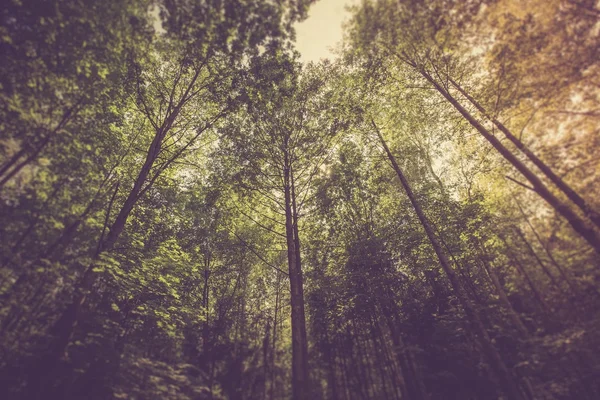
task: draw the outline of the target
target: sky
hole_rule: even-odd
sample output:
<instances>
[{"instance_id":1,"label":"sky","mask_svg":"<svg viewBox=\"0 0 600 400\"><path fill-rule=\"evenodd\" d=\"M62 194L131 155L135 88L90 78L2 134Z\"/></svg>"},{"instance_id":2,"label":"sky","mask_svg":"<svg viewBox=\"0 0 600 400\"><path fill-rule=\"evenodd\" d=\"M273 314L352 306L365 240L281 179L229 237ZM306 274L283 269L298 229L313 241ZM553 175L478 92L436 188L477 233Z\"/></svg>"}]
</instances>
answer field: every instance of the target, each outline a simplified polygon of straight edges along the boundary
<instances>
[{"instance_id":1,"label":"sky","mask_svg":"<svg viewBox=\"0 0 600 400\"><path fill-rule=\"evenodd\" d=\"M301 55L302 62L318 61L322 58L332 58L333 56L329 50L342 40L342 23L349 18L349 13L345 10L345 6L353 4L356 1L350 0L319 0L311 6L308 12L308 18L304 21L296 25L297 42L296 46Z\"/></svg>"}]
</instances>

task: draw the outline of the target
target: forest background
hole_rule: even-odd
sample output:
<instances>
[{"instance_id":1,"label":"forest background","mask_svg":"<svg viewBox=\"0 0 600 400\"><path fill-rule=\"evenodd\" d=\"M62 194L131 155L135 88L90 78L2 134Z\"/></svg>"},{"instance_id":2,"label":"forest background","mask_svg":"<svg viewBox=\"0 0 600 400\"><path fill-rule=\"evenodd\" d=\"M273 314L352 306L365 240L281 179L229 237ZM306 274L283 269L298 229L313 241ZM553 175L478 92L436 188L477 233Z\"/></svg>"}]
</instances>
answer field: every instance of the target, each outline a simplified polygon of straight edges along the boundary
<instances>
[{"instance_id":1,"label":"forest background","mask_svg":"<svg viewBox=\"0 0 600 400\"><path fill-rule=\"evenodd\" d=\"M600 8L595 0L364 0L353 5L334 59L303 63L295 46L294 26L308 16L310 0L10 0L0 11L0 392L7 399L533 399L600 399L600 171L600 56Z\"/></svg>"}]
</instances>

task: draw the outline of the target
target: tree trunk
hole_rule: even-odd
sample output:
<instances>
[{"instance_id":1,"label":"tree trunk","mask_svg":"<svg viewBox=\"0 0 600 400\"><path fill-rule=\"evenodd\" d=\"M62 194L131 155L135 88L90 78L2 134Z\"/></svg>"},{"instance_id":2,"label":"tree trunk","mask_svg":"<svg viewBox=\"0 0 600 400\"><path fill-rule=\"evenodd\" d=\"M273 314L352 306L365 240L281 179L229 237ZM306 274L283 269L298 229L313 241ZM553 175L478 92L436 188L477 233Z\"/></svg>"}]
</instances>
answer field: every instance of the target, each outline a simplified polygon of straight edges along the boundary
<instances>
[{"instance_id":1,"label":"tree trunk","mask_svg":"<svg viewBox=\"0 0 600 400\"><path fill-rule=\"evenodd\" d=\"M539 257L529 242L525 237L522 231L517 227L515 227L515 231L519 237L526 246L529 252L534 258L545 274L550 280L553 286L560 290L560 287L554 277L548 269L544 263Z\"/></svg>"},{"instance_id":2,"label":"tree trunk","mask_svg":"<svg viewBox=\"0 0 600 400\"><path fill-rule=\"evenodd\" d=\"M210 267L210 261L206 257L204 264L204 274L203 296L202 301L204 309L205 316L205 320L203 326L202 335L202 339L203 353L204 357L208 357L209 349L210 320L209 303L209 289Z\"/></svg>"},{"instance_id":3,"label":"tree trunk","mask_svg":"<svg viewBox=\"0 0 600 400\"><path fill-rule=\"evenodd\" d=\"M524 400L526 399L519 386L499 354L493 345L489 336L480 318L470 300L465 293L463 288L440 244L428 219L425 215L412 190L406 178L400 168L378 129L374 121L371 122L388 157L425 231L442 267L446 274L456 295L461 303L476 337L501 384L501 389L508 395L510 399L519 400Z\"/></svg>"},{"instance_id":4,"label":"tree trunk","mask_svg":"<svg viewBox=\"0 0 600 400\"><path fill-rule=\"evenodd\" d=\"M47 352L41 356L41 361L30 370L29 385L36 393L34 398L38 398L43 392L45 384L48 380L46 372L51 371L65 352L78 321L88 294L92 289L97 277L95 270L94 272L95 263L103 253L111 251L125 227L127 220L139 198L153 183L158 173L152 179L148 180L149 175L160 152L165 138L175 122L183 107L193 96L191 92L203 69L199 67L189 82L176 105L172 107L159 126L155 125L155 133L152 141L146 153L146 157L132 188L111 226L107 235L98 245L94 259L85 271L82 278L76 288L72 301L49 331L53 337ZM71 112L65 114L61 123L66 123ZM153 120L153 115L146 114L147 119ZM55 130L60 130L60 123ZM176 80L173 91L178 84ZM6 182L4 177L2 183Z\"/></svg>"},{"instance_id":5,"label":"tree trunk","mask_svg":"<svg viewBox=\"0 0 600 400\"><path fill-rule=\"evenodd\" d=\"M10 160L0 167L0 189L13 177L23 169L27 165L35 159L57 134L69 121L73 115L79 111L77 110L83 101L83 96L71 107L66 110L56 127L51 131L46 133L46 134L39 144L35 148L25 147L16 153ZM24 160L17 164L17 163L23 156L27 156Z\"/></svg>"},{"instance_id":6,"label":"tree trunk","mask_svg":"<svg viewBox=\"0 0 600 400\"><path fill-rule=\"evenodd\" d=\"M384 333L380 323L378 317L372 315L372 325L377 334L385 362L389 370L390 379L393 393L393 397L401 399L408 398L406 386L405 378L401 370L399 370L395 360L398 358L391 354L388 346L389 340ZM373 331L373 338L376 337Z\"/></svg>"},{"instance_id":7,"label":"tree trunk","mask_svg":"<svg viewBox=\"0 0 600 400\"><path fill-rule=\"evenodd\" d=\"M275 377L276 358L277 348L276 344L277 338L277 334L278 316L280 299L280 275L278 271L277 274L275 304L273 323L273 329L272 348L271 359L270 380L269 399L274 400L275 388Z\"/></svg>"},{"instance_id":8,"label":"tree trunk","mask_svg":"<svg viewBox=\"0 0 600 400\"><path fill-rule=\"evenodd\" d=\"M410 350L407 346L399 333L387 311L384 311L385 316L397 357L399 365L403 375L406 392L406 397L413 400L428 400L429 396L422 381L417 374L416 368L412 362L412 357L410 357Z\"/></svg>"},{"instance_id":9,"label":"tree trunk","mask_svg":"<svg viewBox=\"0 0 600 400\"><path fill-rule=\"evenodd\" d=\"M529 336L529 332L510 302L500 282L496 273L493 268L485 258L485 253L481 260L485 270L490 278L493 285L500 300L507 312L515 328L517 328L521 335L525 338Z\"/></svg>"},{"instance_id":10,"label":"tree trunk","mask_svg":"<svg viewBox=\"0 0 600 400\"><path fill-rule=\"evenodd\" d=\"M449 80L456 89L505 135L505 137L509 140L551 181L575 204L581 209L584 213L596 226L600 228L600 215L587 204L585 200L560 177L554 173L554 171L540 159L504 125L491 115L471 96L458 84L448 76Z\"/></svg>"},{"instance_id":11,"label":"tree trunk","mask_svg":"<svg viewBox=\"0 0 600 400\"><path fill-rule=\"evenodd\" d=\"M600 235L582 219L568 206L560 201L532 171L523 163L509 150L489 131L480 123L447 91L442 87L422 68L416 68L435 88L447 101L451 103L454 107L487 141L529 181L533 186L533 190L541 196L544 200L567 220L574 230L578 233L593 247L596 252L600 254Z\"/></svg>"},{"instance_id":12,"label":"tree trunk","mask_svg":"<svg viewBox=\"0 0 600 400\"><path fill-rule=\"evenodd\" d=\"M285 156L284 175L285 221L288 263L290 286L292 338L292 384L293 400L308 400L309 394L308 350L305 318L302 274L298 247L299 241L296 224L297 216L294 212L295 203L293 185L292 171L289 155L286 150ZM287 137L285 146L287 150Z\"/></svg>"},{"instance_id":13,"label":"tree trunk","mask_svg":"<svg viewBox=\"0 0 600 400\"><path fill-rule=\"evenodd\" d=\"M570 288L573 294L577 294L579 291L577 287L573 281L571 276L557 261L553 256L552 253L548 247L544 242L531 222L522 207L517 198L513 194L513 198L520 212L536 238L541 247L543 248L546 254Z\"/></svg>"},{"instance_id":14,"label":"tree trunk","mask_svg":"<svg viewBox=\"0 0 600 400\"><path fill-rule=\"evenodd\" d=\"M42 377L47 375L46 371L51 371L65 352L80 316L82 307L86 300L88 293L92 288L97 276L94 270L95 262L91 263L85 271L79 283L72 301L49 331L54 338L47 353L42 357L42 361L34 366L30 379L30 386L39 388L35 398L39 397L45 385L38 382L48 379ZM161 128L156 133L152 143L148 150L145 162L139 173L134 185L114 222L111 226L109 232L104 241L99 244L94 260L98 260L99 256L103 253L111 250L124 228L126 222L134 206L138 199L138 195L149 174L155 160L158 155L165 131Z\"/></svg>"},{"instance_id":15,"label":"tree trunk","mask_svg":"<svg viewBox=\"0 0 600 400\"><path fill-rule=\"evenodd\" d=\"M330 342L328 330L326 327L325 332L325 341L327 344L324 350L325 356L327 362L328 382L328 387L331 391L331 400L339 400L339 397L337 387L338 386L336 374L335 355L334 348L334 344Z\"/></svg>"},{"instance_id":16,"label":"tree trunk","mask_svg":"<svg viewBox=\"0 0 600 400\"><path fill-rule=\"evenodd\" d=\"M546 314L550 313L551 309L544 299L543 295L542 295L533 282L531 278L520 261L519 261L517 257L509 251L508 254L509 259L513 262L513 264L518 271L525 279L532 292L534 293L534 296L539 304L541 305L543 310ZM509 249L509 245L503 237L500 237L504 243L508 250Z\"/></svg>"},{"instance_id":17,"label":"tree trunk","mask_svg":"<svg viewBox=\"0 0 600 400\"><path fill-rule=\"evenodd\" d=\"M265 329L265 335L263 341L263 380L261 390L261 398L267 400L267 381L269 376L269 372L272 367L270 364L269 350L270 342L270 336L271 328L268 320Z\"/></svg>"},{"instance_id":18,"label":"tree trunk","mask_svg":"<svg viewBox=\"0 0 600 400\"><path fill-rule=\"evenodd\" d=\"M390 289L379 302L379 307L384 318L390 334L402 376L404 390L405 390L404 396L412 400L429 400L430 396L426 389L421 375L412 355L410 347L405 342L399 330L397 322L398 308L393 300L393 294Z\"/></svg>"},{"instance_id":19,"label":"tree trunk","mask_svg":"<svg viewBox=\"0 0 600 400\"><path fill-rule=\"evenodd\" d=\"M364 386L365 394L367 398L373 398L373 391L375 388L371 374L371 366L370 360L367 355L368 353L364 348L363 340L362 339L363 335L360 326L357 326L355 319L351 319L350 324L351 322L354 334L353 339L357 352L357 363L360 376Z\"/></svg>"}]
</instances>

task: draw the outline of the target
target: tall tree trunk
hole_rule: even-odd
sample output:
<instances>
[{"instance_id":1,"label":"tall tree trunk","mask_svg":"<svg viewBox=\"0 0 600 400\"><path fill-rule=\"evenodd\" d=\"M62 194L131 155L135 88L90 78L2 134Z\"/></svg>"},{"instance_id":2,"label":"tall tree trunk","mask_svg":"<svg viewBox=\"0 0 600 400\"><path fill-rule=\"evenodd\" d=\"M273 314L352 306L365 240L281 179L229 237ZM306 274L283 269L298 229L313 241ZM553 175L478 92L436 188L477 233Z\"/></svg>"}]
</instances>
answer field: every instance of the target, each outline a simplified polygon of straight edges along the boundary
<instances>
[{"instance_id":1,"label":"tall tree trunk","mask_svg":"<svg viewBox=\"0 0 600 400\"><path fill-rule=\"evenodd\" d=\"M208 257L206 257L204 263L204 273L203 271L204 278L203 293L202 302L204 309L204 318L205 320L203 326L202 335L202 339L203 353L204 357L208 357L210 339L209 341L210 327L210 307L209 300L210 302L209 293L210 265Z\"/></svg>"},{"instance_id":2,"label":"tall tree trunk","mask_svg":"<svg viewBox=\"0 0 600 400\"><path fill-rule=\"evenodd\" d=\"M385 316L397 357L399 366L403 374L406 393L406 397L413 400L429 400L429 395L422 381L417 374L417 370L413 363L412 357L410 357L410 349L408 348L399 332L398 333L394 322L388 311L384 311Z\"/></svg>"},{"instance_id":3,"label":"tall tree trunk","mask_svg":"<svg viewBox=\"0 0 600 400\"><path fill-rule=\"evenodd\" d=\"M481 261L490 279L500 300L507 312L509 317L513 324L515 328L517 328L521 335L525 338L529 336L529 332L526 327L517 313L514 309L501 283L495 271L485 257L486 257L485 253L481 259Z\"/></svg>"},{"instance_id":4,"label":"tall tree trunk","mask_svg":"<svg viewBox=\"0 0 600 400\"><path fill-rule=\"evenodd\" d=\"M80 316L82 308L96 280L97 275L94 270L95 261L99 259L100 255L111 250L119 237L134 206L138 199L138 195L147 179L153 164L159 153L165 130L161 128L156 133L147 153L145 162L138 175L133 187L115 220L111 226L108 234L104 240L100 242L92 263L87 267L79 283L72 301L52 327L49 333L54 339L51 343L49 349L43 357L41 362L34 366L30 379L30 384L38 388L36 398L40 397L45 384L39 384L47 379L47 371L51 371L65 352Z\"/></svg>"},{"instance_id":5,"label":"tall tree trunk","mask_svg":"<svg viewBox=\"0 0 600 400\"><path fill-rule=\"evenodd\" d=\"M27 165L38 157L41 152L69 121L78 111L84 99L82 96L76 103L65 111L61 119L54 129L46 133L42 140L38 143L36 147L29 146L25 146L19 151L8 161L0 167L0 188L1 188ZM26 156L24 160L20 162L18 161L24 156Z\"/></svg>"},{"instance_id":6,"label":"tall tree trunk","mask_svg":"<svg viewBox=\"0 0 600 400\"><path fill-rule=\"evenodd\" d=\"M567 220L572 227L581 237L585 239L596 252L600 254L600 235L572 210L572 208L560 201L547 187L536 174L535 174L507 148L488 130L479 122L444 88L423 68L418 67L414 64L410 64L428 81L432 84L435 88L481 135L532 184L533 190L537 193L553 208Z\"/></svg>"},{"instance_id":7,"label":"tall tree trunk","mask_svg":"<svg viewBox=\"0 0 600 400\"><path fill-rule=\"evenodd\" d=\"M46 352L41 357L41 361L30 370L29 385L35 392L34 398L40 397L49 378L48 372L53 369L65 352L78 321L84 304L96 281L97 275L94 270L96 262L102 254L111 251L124 229L128 218L131 213L141 194L150 188L162 169L149 179L150 173L161 151L164 140L180 113L183 106L194 96L199 92L192 92L203 68L198 68L186 86L177 103L168 107L168 113L159 125L152 123L155 128L155 133L152 141L146 153L146 158L130 191L117 216L111 225L108 234L99 243L92 262L84 272L82 278L75 289L75 293L71 302L49 330L52 340ZM146 111L146 117L152 122L154 117ZM173 93L178 85L177 80L173 88ZM65 114L64 121L68 120L69 115ZM219 114L219 119L225 114Z\"/></svg>"},{"instance_id":8,"label":"tall tree trunk","mask_svg":"<svg viewBox=\"0 0 600 400\"><path fill-rule=\"evenodd\" d=\"M351 374L349 370L347 361L348 351L347 347L343 338L338 335L337 342L339 343L340 353L340 359L342 376L345 399L353 398L350 394L354 389L354 392L360 392L360 390L353 385Z\"/></svg>"},{"instance_id":9,"label":"tall tree trunk","mask_svg":"<svg viewBox=\"0 0 600 400\"><path fill-rule=\"evenodd\" d=\"M388 289L384 296L379 300L378 304L381 314L384 318L391 337L399 367L401 371L401 377L403 382L404 396L412 400L429 400L430 397L427 391L418 367L416 364L410 348L406 343L399 329L397 319L399 312L398 306L393 300L394 296L393 291Z\"/></svg>"},{"instance_id":10,"label":"tall tree trunk","mask_svg":"<svg viewBox=\"0 0 600 400\"><path fill-rule=\"evenodd\" d=\"M552 254L552 253L545 242L542 239L526 214L517 198L513 194L513 198L520 212L533 233L541 247L543 248L546 254L570 288L573 294L577 294L579 291L571 276L557 261Z\"/></svg>"},{"instance_id":11,"label":"tall tree trunk","mask_svg":"<svg viewBox=\"0 0 600 400\"><path fill-rule=\"evenodd\" d=\"M600 215L588 205L586 201L547 165L540 159L504 125L486 111L484 107L480 104L457 83L452 78L448 77L449 80L455 88L489 120L503 133L508 140L509 140L551 181L575 204L581 209L584 213L596 226L600 228Z\"/></svg>"},{"instance_id":12,"label":"tall tree trunk","mask_svg":"<svg viewBox=\"0 0 600 400\"><path fill-rule=\"evenodd\" d=\"M372 124L387 155L423 227L443 269L448 277L454 292L462 305L476 337L493 369L500 382L502 390L508 395L510 399L519 400L525 400L526 398L515 379L502 359L499 353L493 345L489 336L477 312L465 292L460 281L451 267L450 263L441 246L428 219L425 215L410 186L407 180L383 138L373 119Z\"/></svg>"},{"instance_id":13,"label":"tall tree trunk","mask_svg":"<svg viewBox=\"0 0 600 400\"><path fill-rule=\"evenodd\" d=\"M373 339L379 338L380 347L384 357L389 373L392 387L393 397L401 399L407 398L406 380L401 370L399 370L396 361L397 357L394 357L390 352L388 344L389 343L389 339L384 333L378 317L373 314L372 319L373 332L372 330ZM374 335L376 331L377 335Z\"/></svg>"},{"instance_id":14,"label":"tall tree trunk","mask_svg":"<svg viewBox=\"0 0 600 400\"><path fill-rule=\"evenodd\" d=\"M277 274L274 315L273 320L272 350L271 355L271 361L270 380L269 399L274 400L275 388L275 380L276 378L275 373L276 361L277 345L276 347L277 335L278 317L280 298L280 273L276 272Z\"/></svg>"},{"instance_id":15,"label":"tall tree trunk","mask_svg":"<svg viewBox=\"0 0 600 400\"><path fill-rule=\"evenodd\" d=\"M263 381L261 387L261 398L265 400L267 399L267 383L269 375L269 372L272 367L270 364L269 350L270 344L270 336L271 328L268 320L265 329L265 335L263 341Z\"/></svg>"},{"instance_id":16,"label":"tall tree trunk","mask_svg":"<svg viewBox=\"0 0 600 400\"><path fill-rule=\"evenodd\" d=\"M350 320L354 334L352 338L357 351L357 358L356 362L361 380L364 384L364 390L367 398L372 398L373 396L372 390L375 389L371 375L371 370L370 361L366 354L368 354L364 349L363 341L362 339L363 335L360 326L357 326L355 318Z\"/></svg>"},{"instance_id":17,"label":"tall tree trunk","mask_svg":"<svg viewBox=\"0 0 600 400\"><path fill-rule=\"evenodd\" d=\"M360 395L361 399L367 400L369 399L368 392L368 388L366 384L366 380L363 375L363 371L361 367L361 362L358 358L355 350L356 344L354 340L356 333L352 331L350 325L346 325L346 335L345 340L347 345L344 350L350 357L350 365L349 369L356 383L355 389Z\"/></svg>"},{"instance_id":18,"label":"tall tree trunk","mask_svg":"<svg viewBox=\"0 0 600 400\"><path fill-rule=\"evenodd\" d=\"M527 283L534 295L538 303L542 306L542 310L547 314L549 314L551 310L540 291L537 288L521 262L519 260L509 249L510 249L509 245L501 235L500 237L507 249L507 254L509 258L512 262L515 267L518 271L525 279Z\"/></svg>"},{"instance_id":19,"label":"tall tree trunk","mask_svg":"<svg viewBox=\"0 0 600 400\"><path fill-rule=\"evenodd\" d=\"M529 252L534 258L545 274L550 280L553 286L560 290L560 287L554 277L548 269L543 261L539 257L535 251L532 246L524 235L520 228L514 227L515 231L521 240L526 246Z\"/></svg>"},{"instance_id":20,"label":"tall tree trunk","mask_svg":"<svg viewBox=\"0 0 600 400\"><path fill-rule=\"evenodd\" d=\"M328 380L327 385L331 392L331 400L339 400L338 390L337 386L338 386L336 373L335 356L335 351L334 343L330 342L328 327L325 330L325 341L326 345L324 350L324 354L327 364L327 368Z\"/></svg>"},{"instance_id":21,"label":"tall tree trunk","mask_svg":"<svg viewBox=\"0 0 600 400\"><path fill-rule=\"evenodd\" d=\"M309 400L309 384L308 351L304 305L303 282L298 245L299 241L296 224L297 216L294 212L294 202L295 204L293 185L292 171L289 154L287 150L287 137L284 144L285 149L284 182L285 222L288 263L290 286L292 338L292 384L293 400Z\"/></svg>"}]
</instances>

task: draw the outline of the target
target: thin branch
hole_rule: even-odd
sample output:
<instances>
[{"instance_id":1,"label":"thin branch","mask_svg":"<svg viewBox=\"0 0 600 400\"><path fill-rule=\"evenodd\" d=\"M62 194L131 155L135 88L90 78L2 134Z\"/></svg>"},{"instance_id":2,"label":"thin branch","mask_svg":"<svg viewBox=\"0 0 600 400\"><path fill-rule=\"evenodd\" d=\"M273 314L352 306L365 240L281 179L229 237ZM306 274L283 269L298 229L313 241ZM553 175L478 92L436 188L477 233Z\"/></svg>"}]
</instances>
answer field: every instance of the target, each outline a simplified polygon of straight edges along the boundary
<instances>
[{"instance_id":1,"label":"thin branch","mask_svg":"<svg viewBox=\"0 0 600 400\"><path fill-rule=\"evenodd\" d=\"M507 175L505 175L505 178L523 187L536 193L537 193L536 189L521 182Z\"/></svg>"},{"instance_id":2,"label":"thin branch","mask_svg":"<svg viewBox=\"0 0 600 400\"><path fill-rule=\"evenodd\" d=\"M248 249L263 262L263 263L279 272L287 276L289 276L289 274L281 269L273 265L267 261L245 241L236 233L232 231L230 231L240 242L242 244Z\"/></svg>"}]
</instances>

